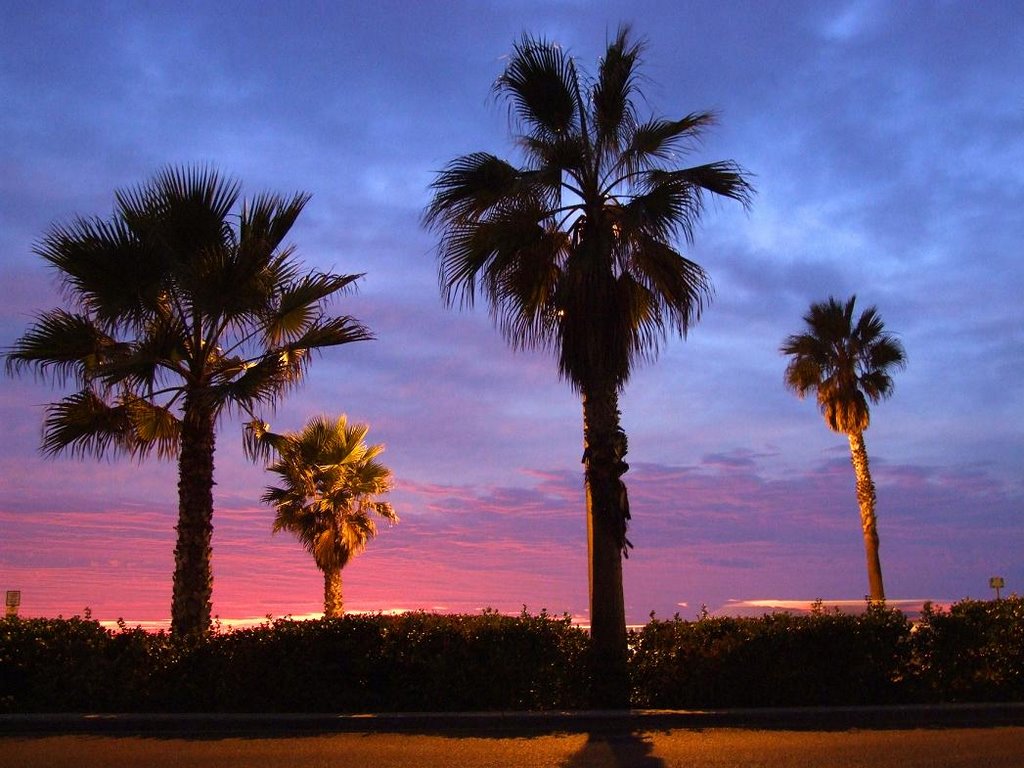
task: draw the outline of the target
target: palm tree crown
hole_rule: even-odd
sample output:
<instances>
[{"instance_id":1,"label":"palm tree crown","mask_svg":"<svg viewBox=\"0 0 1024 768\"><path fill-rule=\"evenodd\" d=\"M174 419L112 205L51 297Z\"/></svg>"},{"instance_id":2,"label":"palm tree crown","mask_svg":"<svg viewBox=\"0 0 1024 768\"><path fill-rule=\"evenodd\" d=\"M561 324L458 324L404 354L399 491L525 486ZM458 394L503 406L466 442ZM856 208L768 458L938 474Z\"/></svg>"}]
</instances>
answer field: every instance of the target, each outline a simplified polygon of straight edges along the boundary
<instances>
[{"instance_id":1,"label":"palm tree crown","mask_svg":"<svg viewBox=\"0 0 1024 768\"><path fill-rule=\"evenodd\" d=\"M109 220L77 218L71 224L53 226L36 252L56 270L72 308L46 311L7 353L7 370L17 374L28 367L58 383L73 382L79 389L48 408L44 423L44 453L96 454L126 453L140 458L154 451L179 462L179 514L171 630L180 634L202 632L209 626L211 588L210 551L215 423L226 408L236 409L256 421L259 406L269 406L301 380L316 350L371 338L367 328L349 316L327 316L323 303L350 288L359 276L305 272L284 240L309 198L305 193L284 197L265 193L243 203L235 214L241 188L209 168L166 168L146 184L116 193L115 213Z\"/></svg>"},{"instance_id":2,"label":"palm tree crown","mask_svg":"<svg viewBox=\"0 0 1024 768\"><path fill-rule=\"evenodd\" d=\"M596 378L608 378L621 388L636 360L654 358L669 329L684 334L708 298L710 286L705 270L679 253L674 243L679 237L690 242L708 192L748 204L752 189L735 162L719 162L677 169L678 157L689 152L715 117L704 111L675 120L638 116L637 68L643 49L624 26L607 50L595 81L580 73L566 50L545 40L523 36L494 87L497 95L507 100L526 163L520 168L483 151L456 158L436 179L424 220L440 233L440 282L448 303L472 304L478 289L485 294L499 328L514 347L552 347L558 352L560 373L579 391Z\"/></svg>"},{"instance_id":3,"label":"palm tree crown","mask_svg":"<svg viewBox=\"0 0 1024 768\"><path fill-rule=\"evenodd\" d=\"M781 347L781 352L791 357L785 372L785 384L801 397L813 390L826 423L833 431L849 434L866 430L870 424L869 402L876 403L891 396L894 388L892 373L905 367L906 357L903 346L892 334L887 332L876 308L870 306L854 321L855 295L843 303L831 296L827 301L813 304L804 318L806 331L789 336Z\"/></svg>"},{"instance_id":4,"label":"palm tree crown","mask_svg":"<svg viewBox=\"0 0 1024 768\"><path fill-rule=\"evenodd\" d=\"M362 552L377 532L374 516L393 523L399 520L391 504L378 499L392 488L392 472L376 458L384 451L383 445L366 445L367 424L348 424L346 415L334 420L322 416L312 419L301 432L282 435L264 434L261 438L278 457L267 469L279 477L281 485L266 488L262 501L275 507L274 532L285 530L294 534L306 550L311 553L317 566L325 575L325 615L341 615L340 572L352 557ZM331 592L337 582L337 596Z\"/></svg>"}]
</instances>

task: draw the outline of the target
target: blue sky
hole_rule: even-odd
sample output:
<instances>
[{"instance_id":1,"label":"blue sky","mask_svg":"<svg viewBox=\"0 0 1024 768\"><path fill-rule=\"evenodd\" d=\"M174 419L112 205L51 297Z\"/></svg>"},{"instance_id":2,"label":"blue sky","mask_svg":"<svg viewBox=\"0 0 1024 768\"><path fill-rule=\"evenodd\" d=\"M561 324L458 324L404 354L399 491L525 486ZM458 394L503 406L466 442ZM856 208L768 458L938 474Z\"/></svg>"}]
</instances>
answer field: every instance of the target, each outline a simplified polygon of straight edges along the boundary
<instances>
[{"instance_id":1,"label":"blue sky","mask_svg":"<svg viewBox=\"0 0 1024 768\"><path fill-rule=\"evenodd\" d=\"M1001 574L1014 592L1024 583L1024 263L1024 28L1015 2L505 2L242 3L43 3L7 8L0 80L6 108L0 116L0 344L7 346L60 297L33 247L51 223L112 211L114 189L141 183L166 164L210 163L242 181L245 193L309 191L313 196L291 238L310 268L366 273L358 293L335 306L370 325L377 341L329 352L271 420L278 429L297 429L311 414L344 412L367 423L399 480L393 500L402 518L346 570L347 604L353 608L520 609L586 614L580 406L548 355L508 351L482 305L469 313L445 309L439 297L433 236L419 224L433 175L457 155L481 149L514 159L506 110L489 95L512 44L524 31L563 44L590 70L621 21L648 39L644 88L650 110L669 117L711 108L720 122L686 164L732 158L751 172L758 192L751 209L711 204L687 254L711 273L716 297L686 340L672 339L656 363L637 371L621 400L630 449L634 552L625 568L629 620L766 599L857 599L867 588L846 439L827 430L814 404L784 390L778 346L813 300L857 294L860 305L874 304L909 352L892 399L876 407L866 439L878 488L882 563L890 598L943 600L988 596L987 577ZM28 376L0 383L0 416L8 434L0 450L0 583L22 590L24 613L73 614L88 604L100 616L157 621L168 613L175 505L174 467L164 464L39 458L41 406L58 395ZM271 513L257 503L268 476L242 459L236 423L219 431L215 527L215 611L224 617L315 613L321 601L319 576L295 541L269 535Z\"/></svg>"}]
</instances>

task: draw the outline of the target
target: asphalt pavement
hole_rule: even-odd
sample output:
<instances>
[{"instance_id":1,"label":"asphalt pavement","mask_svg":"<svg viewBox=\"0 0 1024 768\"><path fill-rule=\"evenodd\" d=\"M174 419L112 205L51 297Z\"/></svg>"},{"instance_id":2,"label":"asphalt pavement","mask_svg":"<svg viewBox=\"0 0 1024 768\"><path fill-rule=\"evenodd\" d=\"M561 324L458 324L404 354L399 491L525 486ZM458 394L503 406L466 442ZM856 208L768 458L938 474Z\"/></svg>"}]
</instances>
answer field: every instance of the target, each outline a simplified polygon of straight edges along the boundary
<instances>
[{"instance_id":1,"label":"asphalt pavement","mask_svg":"<svg viewBox=\"0 0 1024 768\"><path fill-rule=\"evenodd\" d=\"M113 715L7 716L0 719L0 768L292 768L620 768L1021 768L1024 764L1024 710L1021 706L965 706L930 708L911 707L681 712L464 713L433 715Z\"/></svg>"}]
</instances>

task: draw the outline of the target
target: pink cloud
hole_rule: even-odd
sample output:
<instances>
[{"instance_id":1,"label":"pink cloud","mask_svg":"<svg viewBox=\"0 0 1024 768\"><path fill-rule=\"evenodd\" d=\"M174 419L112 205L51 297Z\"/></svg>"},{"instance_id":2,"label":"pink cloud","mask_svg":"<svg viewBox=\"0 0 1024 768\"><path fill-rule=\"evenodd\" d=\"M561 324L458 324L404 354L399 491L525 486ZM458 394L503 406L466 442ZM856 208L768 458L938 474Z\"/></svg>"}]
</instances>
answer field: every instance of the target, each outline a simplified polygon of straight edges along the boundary
<instances>
[{"instance_id":1,"label":"pink cloud","mask_svg":"<svg viewBox=\"0 0 1024 768\"><path fill-rule=\"evenodd\" d=\"M630 536L635 545L625 566L628 620L640 624L652 610L664 618L684 608L695 616L701 605L723 612L747 600L860 600L864 591L863 557L850 465L835 459L780 478L762 473L757 456L739 453L688 466L636 463L627 476L633 515ZM513 485L399 480L393 496L403 521L388 528L345 571L347 608L358 611L385 611L399 608L475 612L487 607L514 613L523 607L587 617L585 533L581 470L530 469L512 473ZM23 496L24 490L47 483L39 468L4 481L18 493L8 495L0 517L5 533L0 570L5 587L23 590L23 615L72 614L90 606L96 618L163 621L169 603L174 521L173 466L143 484L159 502L141 500L134 484L152 468L70 462L60 467L66 481L43 495ZM1020 505L1022 494L977 470L968 473L877 463L883 565L892 598L944 600L984 595L989 570L1013 568L1019 548L1000 526ZM314 614L321 610L322 580L308 555L287 535L270 536L271 512L255 502L253 488L236 480L219 487L214 539L215 613L225 619ZM990 530L968 520L962 511L981 508L995 524ZM103 500L110 485L124 493L122 500ZM266 481L258 469L252 468L251 482Z\"/></svg>"}]
</instances>

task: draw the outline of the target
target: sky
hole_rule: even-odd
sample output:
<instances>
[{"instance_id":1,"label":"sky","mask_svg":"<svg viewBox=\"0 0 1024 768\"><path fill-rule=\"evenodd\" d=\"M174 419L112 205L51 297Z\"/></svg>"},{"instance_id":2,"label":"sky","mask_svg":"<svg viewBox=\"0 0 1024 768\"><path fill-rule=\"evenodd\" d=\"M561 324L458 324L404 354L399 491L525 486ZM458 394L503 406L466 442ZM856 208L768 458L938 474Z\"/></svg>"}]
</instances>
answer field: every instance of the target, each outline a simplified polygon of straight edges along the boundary
<instances>
[{"instance_id":1,"label":"sky","mask_svg":"<svg viewBox=\"0 0 1024 768\"><path fill-rule=\"evenodd\" d=\"M782 340L798 330L810 302L856 294L859 308L874 304L909 354L892 398L874 407L866 441L877 491L882 564L888 596L899 605L990 597L989 577L1003 576L1007 592L1024 592L1024 53L1019 3L829 1L729 2L535 0L236 3L14 3L6 6L0 66L0 347L9 348L39 313L62 303L57 283L33 249L53 223L112 213L114 191L144 182L166 165L211 164L243 183L243 193L307 191L313 196L289 238L309 269L364 274L358 291L331 306L368 324L377 340L327 351L269 419L275 431L294 429L321 412L367 422L397 480L391 499L402 521L382 532L344 571L347 610L541 611L588 620L581 408L549 353L509 351L482 304L466 312L444 307L437 286L436 238L420 224L432 179L454 157L479 150L515 159L506 109L489 92L514 42L525 32L558 42L590 72L621 22L647 39L641 111L668 117L713 109L719 122L682 165L733 159L751 174L757 193L748 212L729 202L709 205L686 254L710 272L716 296L686 339L670 338L657 361L637 369L620 400L629 444L632 552L624 567L627 620L741 613L814 601L862 601L868 585L847 440L827 429L813 400L799 400L783 386ZM158 627L169 615L176 501L174 463L40 457L42 408L62 394L28 374L0 379L0 589L21 591L24 616L91 615ZM239 423L227 419L218 429L214 527L214 613L225 623L267 616L308 616L322 611L322 578L296 540L271 533L272 512L258 501L271 476L242 456Z\"/></svg>"}]
</instances>

